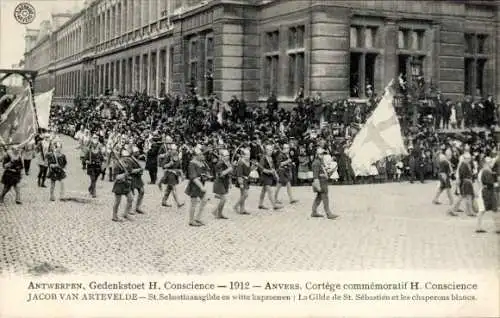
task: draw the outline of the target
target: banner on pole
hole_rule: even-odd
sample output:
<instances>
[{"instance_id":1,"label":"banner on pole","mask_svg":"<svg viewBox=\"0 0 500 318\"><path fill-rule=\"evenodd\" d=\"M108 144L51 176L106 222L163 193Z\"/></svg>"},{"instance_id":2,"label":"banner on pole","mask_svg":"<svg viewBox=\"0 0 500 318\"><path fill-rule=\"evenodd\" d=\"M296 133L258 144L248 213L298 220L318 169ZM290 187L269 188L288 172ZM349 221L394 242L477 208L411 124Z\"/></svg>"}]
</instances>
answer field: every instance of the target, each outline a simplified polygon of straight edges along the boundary
<instances>
[{"instance_id":1,"label":"banner on pole","mask_svg":"<svg viewBox=\"0 0 500 318\"><path fill-rule=\"evenodd\" d=\"M50 113L54 89L49 91L35 96L35 105L37 109L38 123L40 128L49 129L49 123Z\"/></svg>"},{"instance_id":2,"label":"banner on pole","mask_svg":"<svg viewBox=\"0 0 500 318\"><path fill-rule=\"evenodd\" d=\"M36 120L31 91L30 87L27 87L19 97L15 100L1 117L0 120L0 144L19 145L23 145L33 138L36 133L36 129L37 125Z\"/></svg>"}]
</instances>

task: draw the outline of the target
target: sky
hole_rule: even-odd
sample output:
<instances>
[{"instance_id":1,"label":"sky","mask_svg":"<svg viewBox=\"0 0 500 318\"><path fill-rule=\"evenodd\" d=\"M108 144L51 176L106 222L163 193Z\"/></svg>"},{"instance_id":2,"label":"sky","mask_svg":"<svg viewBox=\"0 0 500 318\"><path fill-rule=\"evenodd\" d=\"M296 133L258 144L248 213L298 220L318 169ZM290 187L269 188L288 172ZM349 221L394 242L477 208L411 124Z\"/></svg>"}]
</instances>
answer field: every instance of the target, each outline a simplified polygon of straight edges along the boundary
<instances>
[{"instance_id":1,"label":"sky","mask_svg":"<svg viewBox=\"0 0 500 318\"><path fill-rule=\"evenodd\" d=\"M17 64L22 59L25 47L24 38L26 28L35 29L39 29L40 23L44 20L50 20L51 13L64 12L68 10L75 11L83 7L83 0L20 0L0 0L0 68L11 68L12 64ZM23 2L28 2L32 4L36 11L36 18L31 24L25 25L18 23L14 18L13 14L16 6Z\"/></svg>"}]
</instances>

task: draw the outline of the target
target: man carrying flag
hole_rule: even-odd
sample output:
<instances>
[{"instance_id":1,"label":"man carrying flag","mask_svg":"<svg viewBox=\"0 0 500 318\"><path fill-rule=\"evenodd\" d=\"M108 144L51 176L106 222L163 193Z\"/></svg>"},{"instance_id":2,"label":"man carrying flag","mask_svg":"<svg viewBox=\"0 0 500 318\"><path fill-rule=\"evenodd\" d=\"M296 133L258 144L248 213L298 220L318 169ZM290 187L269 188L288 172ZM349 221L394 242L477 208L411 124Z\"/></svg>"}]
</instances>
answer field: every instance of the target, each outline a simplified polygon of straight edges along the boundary
<instances>
[{"instance_id":1,"label":"man carrying flag","mask_svg":"<svg viewBox=\"0 0 500 318\"><path fill-rule=\"evenodd\" d=\"M398 119L393 106L394 94L392 86L393 81L386 87L384 95L374 111L356 136L351 146L347 152L352 161L351 165L356 175L368 170L371 165L384 158L391 155L407 155L407 151L405 147Z\"/></svg>"},{"instance_id":2,"label":"man carrying flag","mask_svg":"<svg viewBox=\"0 0 500 318\"><path fill-rule=\"evenodd\" d=\"M3 161L5 169L2 179L4 186L4 190L1 196L2 202L5 195L12 186L16 191L16 203L20 204L20 190L18 186L21 178L21 171L23 167L23 163L19 148L26 144L34 138L36 132L37 124L30 87L28 86L18 98L14 101L0 118L0 146L6 148L11 147Z\"/></svg>"}]
</instances>

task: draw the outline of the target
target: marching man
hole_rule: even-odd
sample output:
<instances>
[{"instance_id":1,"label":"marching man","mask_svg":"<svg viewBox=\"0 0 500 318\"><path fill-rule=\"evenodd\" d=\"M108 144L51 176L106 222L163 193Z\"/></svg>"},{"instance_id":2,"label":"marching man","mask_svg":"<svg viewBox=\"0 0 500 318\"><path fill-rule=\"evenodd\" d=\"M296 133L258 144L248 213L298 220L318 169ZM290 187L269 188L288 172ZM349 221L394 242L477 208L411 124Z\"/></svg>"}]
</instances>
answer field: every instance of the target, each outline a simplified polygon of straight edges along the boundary
<instances>
[{"instance_id":1,"label":"marching man","mask_svg":"<svg viewBox=\"0 0 500 318\"><path fill-rule=\"evenodd\" d=\"M55 201L55 190L56 182L59 181L60 185L60 200L64 200L64 181L63 181L66 177L66 173L64 170L67 164L67 160L65 155L61 152L62 148L62 144L59 142L55 142L57 143L52 144L53 151L50 151L47 157L49 168L48 178L51 180L50 191L50 201Z\"/></svg>"},{"instance_id":2,"label":"marching man","mask_svg":"<svg viewBox=\"0 0 500 318\"><path fill-rule=\"evenodd\" d=\"M270 201L275 211L276 210L283 208L277 204L274 199L272 191L272 187L279 178L276 170L275 170L272 156L273 152L273 146L268 144L265 148L265 152L262 157L260 161L260 175L262 188L259 201L259 209L268 210L268 208L264 206L264 201L266 192Z\"/></svg>"},{"instance_id":3,"label":"marching man","mask_svg":"<svg viewBox=\"0 0 500 318\"><path fill-rule=\"evenodd\" d=\"M236 171L237 182L236 187L238 187L240 191L240 197L234 206L233 209L236 213L244 215L250 214L246 211L245 204L246 200L248 197L249 188L250 186L249 179L251 171L250 154L250 150L244 149L242 152L242 156L239 160L237 164Z\"/></svg>"},{"instance_id":4,"label":"marching man","mask_svg":"<svg viewBox=\"0 0 500 318\"><path fill-rule=\"evenodd\" d=\"M286 187L289 198L291 204L299 202L293 198L292 191L291 181L292 177L292 172L293 162L290 156L290 148L288 144L284 144L282 150L278 155L278 176L279 178L275 194L275 201L277 204L281 204L278 198L280 189L283 187Z\"/></svg>"},{"instance_id":5,"label":"marching man","mask_svg":"<svg viewBox=\"0 0 500 318\"><path fill-rule=\"evenodd\" d=\"M189 218L189 225L196 227L203 226L204 224L201 220L207 201L207 196L205 184L209 170L209 169L204 160L204 156L203 151L200 145L197 145L194 149L193 157L188 166L188 177L189 181L185 193L191 198L191 202ZM199 209L197 214L195 211L199 203Z\"/></svg>"},{"instance_id":6,"label":"marching man","mask_svg":"<svg viewBox=\"0 0 500 318\"><path fill-rule=\"evenodd\" d=\"M112 221L117 222L122 222L124 219L118 216L118 211L121 201L122 196L125 196L127 201L124 214L124 218L130 221L133 221L132 215L131 211L133 202L132 187L132 181L130 177L130 168L126 166L122 159L128 158L130 154L127 149L123 149L120 154L121 158L116 158L116 164L113 170L114 174L114 183L112 191L115 195L115 201L113 207L113 212Z\"/></svg>"},{"instance_id":7,"label":"marching man","mask_svg":"<svg viewBox=\"0 0 500 318\"><path fill-rule=\"evenodd\" d=\"M3 204L5 196L13 187L15 191L15 200L16 204L22 204L21 200L21 196L19 184L22 177L23 163L21 155L18 146L13 146L7 151L6 155L3 160L3 166L4 170L1 181L3 185L3 189L2 193L0 197L0 203Z\"/></svg>"},{"instance_id":8,"label":"marching man","mask_svg":"<svg viewBox=\"0 0 500 318\"><path fill-rule=\"evenodd\" d=\"M218 219L227 219L227 217L222 214L226 201L226 196L229 191L231 182L231 174L233 170L232 164L230 162L230 155L228 150L224 149L220 151L221 160L217 163L215 168L216 174L215 180L213 186L213 191L216 197L219 201L217 206L213 212L213 215Z\"/></svg>"},{"instance_id":9,"label":"marching man","mask_svg":"<svg viewBox=\"0 0 500 318\"><path fill-rule=\"evenodd\" d=\"M160 159L162 167L164 171L164 176L160 181L158 185L161 191L163 183L167 185L162 199L162 206L169 207L168 200L171 193L178 208L182 207L185 203L180 203L177 193L177 187L180 182L180 178L182 174L181 163L177 149L177 145L171 145L171 147L168 155L164 154Z\"/></svg>"},{"instance_id":10,"label":"marching man","mask_svg":"<svg viewBox=\"0 0 500 318\"><path fill-rule=\"evenodd\" d=\"M338 216L332 213L329 205L328 186L329 174L325 167L323 160L325 153L324 149L318 148L316 153L316 157L312 163L313 177L313 182L312 186L313 190L316 194L315 200L313 201L311 217L323 217L323 215L319 214L317 210L320 204L323 203L324 210L326 215L328 219L336 219Z\"/></svg>"}]
</instances>

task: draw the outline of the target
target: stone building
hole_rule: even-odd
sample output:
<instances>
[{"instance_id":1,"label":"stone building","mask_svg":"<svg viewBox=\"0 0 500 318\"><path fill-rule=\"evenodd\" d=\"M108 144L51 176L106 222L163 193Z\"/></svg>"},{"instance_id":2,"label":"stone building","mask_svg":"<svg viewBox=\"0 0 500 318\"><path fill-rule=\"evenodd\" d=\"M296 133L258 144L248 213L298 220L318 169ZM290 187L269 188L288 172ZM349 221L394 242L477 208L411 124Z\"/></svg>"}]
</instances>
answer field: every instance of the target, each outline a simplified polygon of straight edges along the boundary
<instances>
[{"instance_id":1,"label":"stone building","mask_svg":"<svg viewBox=\"0 0 500 318\"><path fill-rule=\"evenodd\" d=\"M53 26L49 34L33 43L28 43L31 38L27 35L26 68L39 69L44 87L56 87L57 100L69 102L74 95L100 95L107 89L123 94L139 91L155 95L184 93L188 84L195 84L199 95L206 96L213 92L225 101L235 94L251 103L265 100L274 91L282 104L292 103L299 87L303 87L306 95L320 93L325 98L364 98L369 84L379 93L390 80L402 74L408 79L421 77L437 86L442 94L453 99L461 98L465 95L491 94L500 99L500 7L497 1L415 0L404 1L296 0L98 0L90 3L79 13L70 17L58 16L60 26Z\"/></svg>"}]
</instances>

